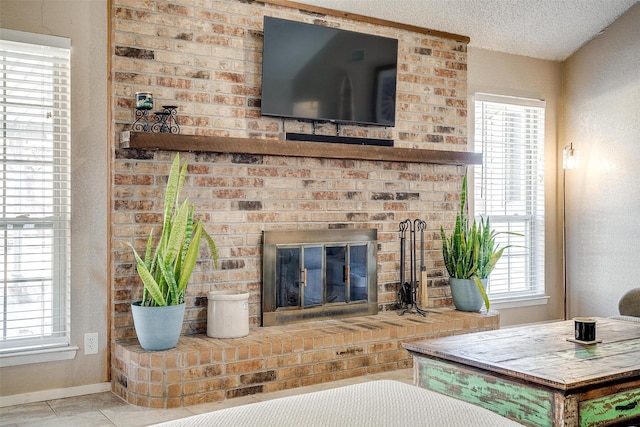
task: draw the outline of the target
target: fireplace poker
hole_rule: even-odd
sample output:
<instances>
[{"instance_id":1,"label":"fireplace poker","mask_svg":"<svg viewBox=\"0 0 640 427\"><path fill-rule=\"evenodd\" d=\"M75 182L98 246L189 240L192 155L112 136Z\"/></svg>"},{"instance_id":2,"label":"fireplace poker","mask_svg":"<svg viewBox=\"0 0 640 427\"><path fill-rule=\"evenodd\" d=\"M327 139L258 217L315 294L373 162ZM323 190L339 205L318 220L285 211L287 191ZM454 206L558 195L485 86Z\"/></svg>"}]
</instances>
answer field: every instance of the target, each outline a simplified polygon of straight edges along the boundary
<instances>
[{"instance_id":1,"label":"fireplace poker","mask_svg":"<svg viewBox=\"0 0 640 427\"><path fill-rule=\"evenodd\" d=\"M398 300L402 307L403 306L410 303L410 284L406 280L406 233L411 227L411 223L409 219L403 221L399 223L400 239L400 285L398 291Z\"/></svg>"},{"instance_id":2,"label":"fireplace poker","mask_svg":"<svg viewBox=\"0 0 640 427\"><path fill-rule=\"evenodd\" d=\"M420 232L420 297L420 301L422 306L424 307L428 306L428 299L427 276L426 267L424 257L424 232L426 227L426 223L422 220L418 225L418 229Z\"/></svg>"},{"instance_id":3,"label":"fireplace poker","mask_svg":"<svg viewBox=\"0 0 640 427\"><path fill-rule=\"evenodd\" d=\"M412 223L411 234L411 250L410 273L411 277L410 282L413 287L417 280L416 261L417 256L416 239L416 231L417 219ZM413 293L413 288L412 290Z\"/></svg>"}]
</instances>

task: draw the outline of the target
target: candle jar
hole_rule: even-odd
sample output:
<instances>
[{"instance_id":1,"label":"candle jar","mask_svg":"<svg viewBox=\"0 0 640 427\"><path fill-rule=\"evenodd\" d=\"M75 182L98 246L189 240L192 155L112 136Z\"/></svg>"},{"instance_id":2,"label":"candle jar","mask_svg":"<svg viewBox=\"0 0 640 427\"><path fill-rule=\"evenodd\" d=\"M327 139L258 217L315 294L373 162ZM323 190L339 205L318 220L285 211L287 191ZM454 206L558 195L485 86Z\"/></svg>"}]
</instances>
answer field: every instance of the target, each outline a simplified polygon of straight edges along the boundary
<instances>
[{"instance_id":1,"label":"candle jar","mask_svg":"<svg viewBox=\"0 0 640 427\"><path fill-rule=\"evenodd\" d=\"M136 109L143 110L149 110L153 109L153 95L148 92L136 92Z\"/></svg>"},{"instance_id":2,"label":"candle jar","mask_svg":"<svg viewBox=\"0 0 640 427\"><path fill-rule=\"evenodd\" d=\"M575 335L575 339L581 341L588 342L592 342L596 340L596 319L588 317L574 317Z\"/></svg>"}]
</instances>

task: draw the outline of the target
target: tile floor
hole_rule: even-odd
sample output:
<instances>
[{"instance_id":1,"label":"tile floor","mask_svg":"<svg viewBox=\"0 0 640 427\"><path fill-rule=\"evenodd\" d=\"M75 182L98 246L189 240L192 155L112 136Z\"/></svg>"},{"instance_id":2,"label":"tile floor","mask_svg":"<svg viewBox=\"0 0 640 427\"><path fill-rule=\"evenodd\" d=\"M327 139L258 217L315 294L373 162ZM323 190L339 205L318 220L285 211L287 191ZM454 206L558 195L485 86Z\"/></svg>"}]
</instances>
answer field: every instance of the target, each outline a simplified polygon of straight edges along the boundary
<instances>
[{"instance_id":1,"label":"tile floor","mask_svg":"<svg viewBox=\"0 0 640 427\"><path fill-rule=\"evenodd\" d=\"M327 389L379 379L392 379L413 384L413 369L403 369L394 371L364 376L311 386L270 393L259 394L218 402L173 409L161 409L157 410L137 407L128 404L112 393L107 392L75 397L0 408L0 426L12 427L59 426L71 427L94 426L109 426L130 427L145 426L234 406L298 394Z\"/></svg>"}]
</instances>

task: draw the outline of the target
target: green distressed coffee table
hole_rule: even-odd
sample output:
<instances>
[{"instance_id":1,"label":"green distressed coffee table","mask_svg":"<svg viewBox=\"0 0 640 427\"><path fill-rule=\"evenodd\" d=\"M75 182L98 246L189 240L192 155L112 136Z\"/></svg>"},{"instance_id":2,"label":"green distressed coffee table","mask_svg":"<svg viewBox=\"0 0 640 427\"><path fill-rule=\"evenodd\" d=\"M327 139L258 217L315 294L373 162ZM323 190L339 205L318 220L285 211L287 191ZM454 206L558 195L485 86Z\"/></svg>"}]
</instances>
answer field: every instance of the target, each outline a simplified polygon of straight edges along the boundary
<instances>
[{"instance_id":1,"label":"green distressed coffee table","mask_svg":"<svg viewBox=\"0 0 640 427\"><path fill-rule=\"evenodd\" d=\"M603 341L593 345L581 345L566 340L574 338L573 321L566 321L517 327L434 339L403 344L414 358L414 380L417 385L484 407L526 425L535 426L586 426L605 425L612 421L621 422L640 420L640 323L602 318L597 318L597 339Z\"/></svg>"}]
</instances>

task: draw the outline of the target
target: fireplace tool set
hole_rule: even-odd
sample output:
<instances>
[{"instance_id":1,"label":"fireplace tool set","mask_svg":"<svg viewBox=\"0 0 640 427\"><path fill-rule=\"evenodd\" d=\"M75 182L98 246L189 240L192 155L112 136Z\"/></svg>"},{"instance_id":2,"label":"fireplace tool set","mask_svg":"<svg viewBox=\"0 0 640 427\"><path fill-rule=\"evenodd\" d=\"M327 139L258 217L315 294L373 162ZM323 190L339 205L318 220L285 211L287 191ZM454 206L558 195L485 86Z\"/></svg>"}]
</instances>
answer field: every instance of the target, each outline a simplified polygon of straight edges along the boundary
<instances>
[{"instance_id":1,"label":"fireplace tool set","mask_svg":"<svg viewBox=\"0 0 640 427\"><path fill-rule=\"evenodd\" d=\"M423 288L423 292L426 292L426 268L424 260L424 231L426 227L426 222L419 219L412 220L407 219L399 223L400 239L400 286L398 292L398 299L401 309L404 308L400 315L410 312L415 312L425 317L426 311L417 306L417 290L420 282ZM410 278L408 282L406 279L406 265L407 261L406 250L407 231L409 235L409 264ZM416 242L418 231L420 235L420 275L421 281L418 280L417 257L417 242Z\"/></svg>"}]
</instances>

